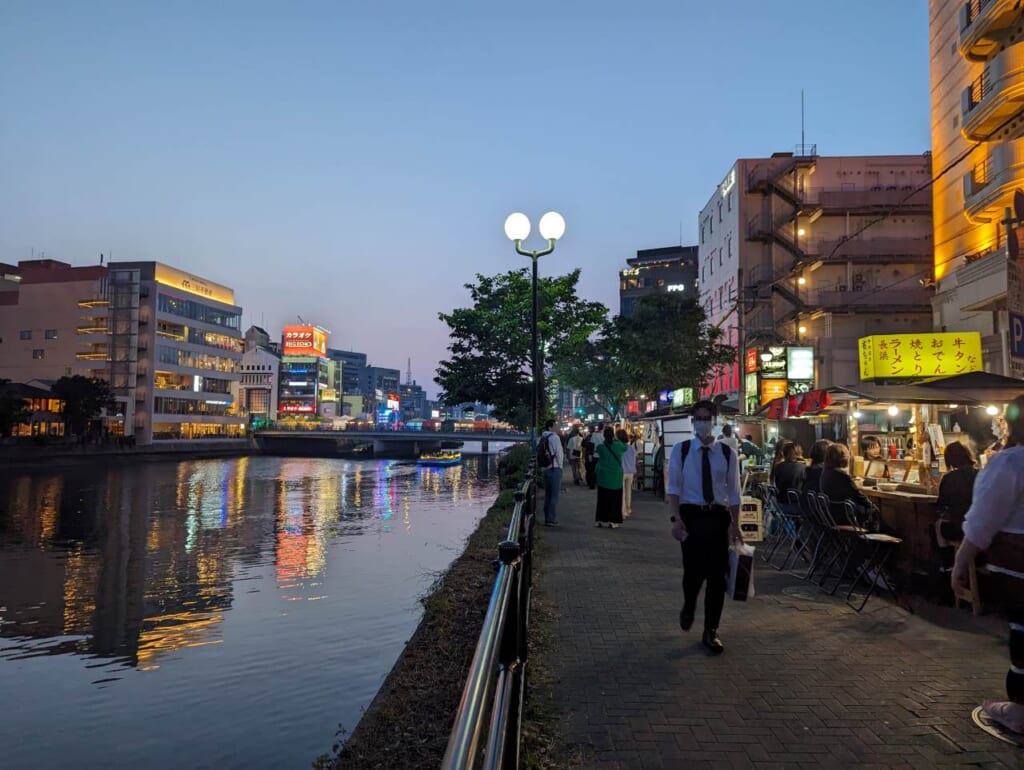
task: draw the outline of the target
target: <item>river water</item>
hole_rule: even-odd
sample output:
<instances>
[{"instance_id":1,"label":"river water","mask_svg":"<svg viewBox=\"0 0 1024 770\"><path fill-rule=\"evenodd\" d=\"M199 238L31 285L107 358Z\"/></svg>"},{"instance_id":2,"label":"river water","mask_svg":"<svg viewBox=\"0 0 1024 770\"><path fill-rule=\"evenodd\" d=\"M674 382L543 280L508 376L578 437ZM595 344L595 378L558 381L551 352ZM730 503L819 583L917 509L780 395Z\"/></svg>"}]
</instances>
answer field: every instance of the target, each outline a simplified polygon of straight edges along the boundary
<instances>
[{"instance_id":1,"label":"river water","mask_svg":"<svg viewBox=\"0 0 1024 770\"><path fill-rule=\"evenodd\" d=\"M24 473L0 472L0 764L4 768L215 768L240 767L308 768L316 756L329 750L339 722L351 732L417 625L422 612L418 599L453 560L498 492L492 458L467 458L461 466L431 469L390 461L253 457Z\"/></svg>"}]
</instances>

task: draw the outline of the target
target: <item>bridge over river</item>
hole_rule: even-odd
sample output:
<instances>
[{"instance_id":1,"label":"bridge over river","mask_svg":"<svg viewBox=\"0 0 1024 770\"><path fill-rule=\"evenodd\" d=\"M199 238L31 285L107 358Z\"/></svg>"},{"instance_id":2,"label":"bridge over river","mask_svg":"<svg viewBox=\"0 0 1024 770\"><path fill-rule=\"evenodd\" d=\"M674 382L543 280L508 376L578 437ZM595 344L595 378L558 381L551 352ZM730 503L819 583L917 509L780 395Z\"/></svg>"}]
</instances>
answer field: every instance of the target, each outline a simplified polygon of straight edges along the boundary
<instances>
[{"instance_id":1,"label":"bridge over river","mask_svg":"<svg viewBox=\"0 0 1024 770\"><path fill-rule=\"evenodd\" d=\"M263 429L253 433L262 453L277 455L327 457L367 457L416 458L420 453L445 449L461 449L467 453L487 454L495 450L494 444L502 445L528 441L529 433L509 431L480 432L460 431L384 431Z\"/></svg>"}]
</instances>

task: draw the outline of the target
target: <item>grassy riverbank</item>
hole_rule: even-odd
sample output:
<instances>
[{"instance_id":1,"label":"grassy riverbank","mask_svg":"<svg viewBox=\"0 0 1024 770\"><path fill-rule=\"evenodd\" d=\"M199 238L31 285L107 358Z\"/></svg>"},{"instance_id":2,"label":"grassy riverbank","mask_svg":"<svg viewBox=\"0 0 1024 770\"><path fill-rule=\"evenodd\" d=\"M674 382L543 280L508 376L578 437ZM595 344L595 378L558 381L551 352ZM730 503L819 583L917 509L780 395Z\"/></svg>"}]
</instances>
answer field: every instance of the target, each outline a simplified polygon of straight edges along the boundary
<instances>
[{"instance_id":1,"label":"grassy riverbank","mask_svg":"<svg viewBox=\"0 0 1024 770\"><path fill-rule=\"evenodd\" d=\"M319 768L343 768L347 770L436 769L441 763L486 612L495 577L496 544L504 538L511 519L514 490L522 484L531 453L524 447L515 447L499 463L502 491L467 543L465 551L435 583L423 600L425 616L351 736L346 741L343 726L338 739L345 744L333 757L321 757L314 765ZM546 603L535 593L532 616L529 696L524 733L524 766L535 768L566 767L566 762L558 754L557 723L549 712L548 679L544 665L550 640L545 630ZM543 566L543 549L540 536L534 562L534 585Z\"/></svg>"}]
</instances>

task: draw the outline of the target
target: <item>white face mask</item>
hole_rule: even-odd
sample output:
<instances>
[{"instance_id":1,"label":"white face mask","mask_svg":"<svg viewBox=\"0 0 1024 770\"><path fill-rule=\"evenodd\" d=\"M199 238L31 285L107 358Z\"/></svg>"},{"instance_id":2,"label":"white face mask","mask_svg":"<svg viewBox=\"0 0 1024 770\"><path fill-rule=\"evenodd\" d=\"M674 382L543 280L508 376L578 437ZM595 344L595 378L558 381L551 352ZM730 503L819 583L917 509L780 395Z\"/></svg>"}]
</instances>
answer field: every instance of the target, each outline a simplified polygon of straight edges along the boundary
<instances>
[{"instance_id":1,"label":"white face mask","mask_svg":"<svg viewBox=\"0 0 1024 770\"><path fill-rule=\"evenodd\" d=\"M694 420L692 424L695 435L699 438L706 438L712 436L713 425L711 420Z\"/></svg>"}]
</instances>

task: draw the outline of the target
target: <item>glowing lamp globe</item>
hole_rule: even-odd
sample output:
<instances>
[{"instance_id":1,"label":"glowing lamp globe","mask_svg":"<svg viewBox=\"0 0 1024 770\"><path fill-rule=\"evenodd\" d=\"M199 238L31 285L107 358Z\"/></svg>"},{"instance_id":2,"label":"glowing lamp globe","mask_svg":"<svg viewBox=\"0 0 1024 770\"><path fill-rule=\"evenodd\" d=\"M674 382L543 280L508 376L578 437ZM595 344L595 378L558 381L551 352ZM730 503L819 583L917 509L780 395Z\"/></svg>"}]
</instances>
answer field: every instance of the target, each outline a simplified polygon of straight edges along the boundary
<instances>
[{"instance_id":1,"label":"glowing lamp globe","mask_svg":"<svg viewBox=\"0 0 1024 770\"><path fill-rule=\"evenodd\" d=\"M564 235L565 229L565 222L563 217L557 212L552 211L544 214L539 223L539 231L542 237L549 240L558 240Z\"/></svg>"},{"instance_id":2,"label":"glowing lamp globe","mask_svg":"<svg viewBox=\"0 0 1024 770\"><path fill-rule=\"evenodd\" d=\"M890 405L887 410L888 415L896 417L900 412L899 407L894 405Z\"/></svg>"},{"instance_id":3,"label":"glowing lamp globe","mask_svg":"<svg viewBox=\"0 0 1024 770\"><path fill-rule=\"evenodd\" d=\"M504 226L504 230L508 239L514 241L521 241L526 239L529 235L531 226L528 218L524 213L516 212L509 215L506 220Z\"/></svg>"},{"instance_id":4,"label":"glowing lamp globe","mask_svg":"<svg viewBox=\"0 0 1024 770\"><path fill-rule=\"evenodd\" d=\"M995 416L1000 412L996 406L991 405L985 408L986 413L990 416Z\"/></svg>"}]
</instances>

